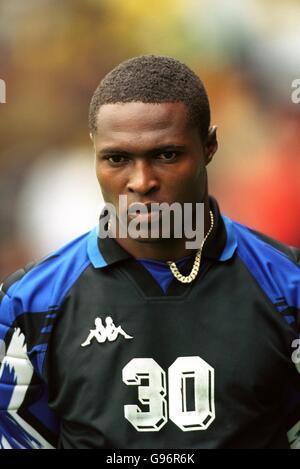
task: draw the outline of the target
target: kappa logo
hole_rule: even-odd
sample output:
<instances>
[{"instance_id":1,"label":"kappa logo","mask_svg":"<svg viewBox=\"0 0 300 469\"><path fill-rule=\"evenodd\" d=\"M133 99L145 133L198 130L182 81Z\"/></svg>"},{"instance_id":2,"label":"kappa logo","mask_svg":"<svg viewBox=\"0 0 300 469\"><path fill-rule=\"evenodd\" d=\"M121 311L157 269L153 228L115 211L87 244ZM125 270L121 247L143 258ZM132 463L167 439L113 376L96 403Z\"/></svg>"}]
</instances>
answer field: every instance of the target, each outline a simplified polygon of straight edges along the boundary
<instances>
[{"instance_id":1,"label":"kappa logo","mask_svg":"<svg viewBox=\"0 0 300 469\"><path fill-rule=\"evenodd\" d=\"M89 334L87 338L80 346L85 347L91 344L92 339L96 339L98 343L103 343L107 341L111 342L116 340L120 334L122 336L126 339L133 339L133 337L129 335L123 330L121 326L116 327L111 317L107 316L105 319L105 327L100 317L95 318L95 329L91 329Z\"/></svg>"}]
</instances>

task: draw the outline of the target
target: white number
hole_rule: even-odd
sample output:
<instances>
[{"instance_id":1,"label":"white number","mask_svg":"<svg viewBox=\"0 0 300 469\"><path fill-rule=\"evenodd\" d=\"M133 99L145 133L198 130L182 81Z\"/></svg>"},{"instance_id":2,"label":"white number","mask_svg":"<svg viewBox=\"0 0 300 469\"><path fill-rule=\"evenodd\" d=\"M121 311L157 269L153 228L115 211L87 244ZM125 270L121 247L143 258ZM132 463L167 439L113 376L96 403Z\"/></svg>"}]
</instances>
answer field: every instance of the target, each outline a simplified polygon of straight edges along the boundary
<instances>
[{"instance_id":1,"label":"white number","mask_svg":"<svg viewBox=\"0 0 300 469\"><path fill-rule=\"evenodd\" d=\"M215 418L214 393L214 369L206 362L198 356L192 357L178 357L168 370L169 392L169 417L182 431L189 431L206 430ZM149 407L149 411L143 411L136 405L124 405L124 411L125 417L134 427L138 431L159 431L167 421L166 382L165 373L155 360L148 358L137 358L132 360L123 368L122 377L125 384L138 386L138 401ZM187 410L187 382L189 378L193 384L193 409ZM140 380L147 380L147 385L142 385Z\"/></svg>"},{"instance_id":2,"label":"white number","mask_svg":"<svg viewBox=\"0 0 300 469\"><path fill-rule=\"evenodd\" d=\"M124 405L125 418L139 431L158 431L164 426L167 421L167 403L165 398L166 392L166 377L165 373L159 365L151 358L137 358L132 360L123 368L122 377L125 384L132 385L138 385L138 400L143 404L149 406L149 411L144 412L136 405ZM141 385L141 379L149 381L147 386Z\"/></svg>"},{"instance_id":3,"label":"white number","mask_svg":"<svg viewBox=\"0 0 300 469\"><path fill-rule=\"evenodd\" d=\"M205 430L215 418L214 399L214 369L198 356L193 357L178 357L175 361L169 368L168 372L169 390L169 417L180 429L184 431ZM194 410L187 410L187 405L186 386L188 377L194 383Z\"/></svg>"}]
</instances>

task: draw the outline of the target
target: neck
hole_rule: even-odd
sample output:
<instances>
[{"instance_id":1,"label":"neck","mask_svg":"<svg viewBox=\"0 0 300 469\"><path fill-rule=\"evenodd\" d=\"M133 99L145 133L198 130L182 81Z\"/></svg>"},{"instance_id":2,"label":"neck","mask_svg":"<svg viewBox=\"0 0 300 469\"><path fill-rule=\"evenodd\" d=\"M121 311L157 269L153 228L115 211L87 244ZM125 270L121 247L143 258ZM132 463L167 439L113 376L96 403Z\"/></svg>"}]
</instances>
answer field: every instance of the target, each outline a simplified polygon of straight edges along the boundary
<instances>
[{"instance_id":1,"label":"neck","mask_svg":"<svg viewBox=\"0 0 300 469\"><path fill-rule=\"evenodd\" d=\"M118 235L115 239L121 247L131 254L134 258L141 258L162 261L175 261L179 259L196 253L197 249L186 249L186 238L176 239L160 239L147 241L146 239L140 240L129 238L119 238ZM204 237L210 228L209 202L207 195L204 201Z\"/></svg>"},{"instance_id":2,"label":"neck","mask_svg":"<svg viewBox=\"0 0 300 469\"><path fill-rule=\"evenodd\" d=\"M131 254L134 258L141 258L161 261L176 260L186 256L191 255L197 251L185 248L185 240L181 240L175 239L174 240L166 239L148 242L144 240L143 241L139 241L132 239L116 238L116 240L121 246L124 249Z\"/></svg>"}]
</instances>

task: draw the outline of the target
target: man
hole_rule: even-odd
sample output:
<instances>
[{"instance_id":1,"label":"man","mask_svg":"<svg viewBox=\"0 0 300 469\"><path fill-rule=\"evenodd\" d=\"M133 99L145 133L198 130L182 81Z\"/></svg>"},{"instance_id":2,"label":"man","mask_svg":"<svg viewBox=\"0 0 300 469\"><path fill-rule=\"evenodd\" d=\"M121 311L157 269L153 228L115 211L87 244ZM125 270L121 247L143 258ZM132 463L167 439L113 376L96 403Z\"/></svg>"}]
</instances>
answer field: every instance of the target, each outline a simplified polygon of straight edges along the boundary
<instances>
[{"instance_id":1,"label":"man","mask_svg":"<svg viewBox=\"0 0 300 469\"><path fill-rule=\"evenodd\" d=\"M209 103L202 82L188 67L173 58L157 56L141 56L122 63L103 78L92 99L90 109L90 130L96 156L96 172L104 198L111 210L102 214L99 232L93 231L75 240L37 264L18 271L6 280L2 286L1 319L0 329L4 356L1 367L1 447L117 448L284 448L297 445L300 413L298 350L300 291L299 251L283 245L221 215L216 201L208 195L206 168L217 149L216 128L211 125ZM162 203L184 205L191 204L193 208L190 224L195 225L197 204L204 203L204 237L197 248L186 249L187 236L176 237L173 220L168 237L162 237L162 216L152 207ZM120 232L134 222L141 227L137 236L121 236ZM152 238L149 228L151 222L159 228ZM125 208L119 204L119 196L127 196ZM116 333L111 341L111 325ZM102 236L105 229L113 236ZM139 210L130 211L135 204Z\"/></svg>"}]
</instances>

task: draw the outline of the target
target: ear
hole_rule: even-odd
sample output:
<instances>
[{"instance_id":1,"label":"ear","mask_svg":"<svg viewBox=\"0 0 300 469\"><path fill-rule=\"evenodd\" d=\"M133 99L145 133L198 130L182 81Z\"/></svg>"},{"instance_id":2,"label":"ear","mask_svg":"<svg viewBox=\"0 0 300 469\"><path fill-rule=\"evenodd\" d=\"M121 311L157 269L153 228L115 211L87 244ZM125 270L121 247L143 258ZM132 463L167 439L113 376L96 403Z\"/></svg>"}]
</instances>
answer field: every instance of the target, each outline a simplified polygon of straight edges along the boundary
<instances>
[{"instance_id":1,"label":"ear","mask_svg":"<svg viewBox=\"0 0 300 469\"><path fill-rule=\"evenodd\" d=\"M205 157L205 165L208 165L211 161L218 148L217 133L217 126L211 126L209 129L204 149Z\"/></svg>"},{"instance_id":2,"label":"ear","mask_svg":"<svg viewBox=\"0 0 300 469\"><path fill-rule=\"evenodd\" d=\"M94 151L96 151L95 146L95 142L94 135L91 131L89 134L90 140L91 140L93 145Z\"/></svg>"}]
</instances>

